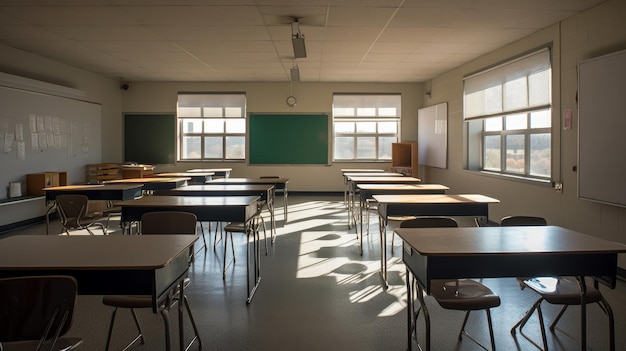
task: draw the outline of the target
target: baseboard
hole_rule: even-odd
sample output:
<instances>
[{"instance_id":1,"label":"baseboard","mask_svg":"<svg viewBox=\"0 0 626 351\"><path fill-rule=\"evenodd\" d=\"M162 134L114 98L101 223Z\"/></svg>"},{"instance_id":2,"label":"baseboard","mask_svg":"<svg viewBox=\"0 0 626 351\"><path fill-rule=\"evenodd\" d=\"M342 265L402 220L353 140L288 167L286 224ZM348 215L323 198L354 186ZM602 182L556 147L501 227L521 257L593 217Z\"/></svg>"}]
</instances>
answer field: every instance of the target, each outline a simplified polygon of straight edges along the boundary
<instances>
[{"instance_id":1,"label":"baseboard","mask_svg":"<svg viewBox=\"0 0 626 351\"><path fill-rule=\"evenodd\" d=\"M45 216L39 216L41 217L37 217L17 222L5 225L0 226L0 235L5 234L11 231L19 229L22 229L26 227L38 224L45 222Z\"/></svg>"}]
</instances>

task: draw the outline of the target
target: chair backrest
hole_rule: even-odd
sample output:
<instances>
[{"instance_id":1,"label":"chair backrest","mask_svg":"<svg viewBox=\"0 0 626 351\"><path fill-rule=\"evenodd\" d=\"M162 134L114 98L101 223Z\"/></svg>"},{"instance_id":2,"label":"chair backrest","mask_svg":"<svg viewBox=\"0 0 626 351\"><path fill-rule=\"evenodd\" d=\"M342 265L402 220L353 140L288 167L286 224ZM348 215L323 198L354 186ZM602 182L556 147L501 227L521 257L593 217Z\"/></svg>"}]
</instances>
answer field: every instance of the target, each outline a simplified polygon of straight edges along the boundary
<instances>
[{"instance_id":1,"label":"chair backrest","mask_svg":"<svg viewBox=\"0 0 626 351\"><path fill-rule=\"evenodd\" d=\"M401 222L400 228L422 228L445 227L458 227L458 223L455 219L448 217L417 217L417 218Z\"/></svg>"},{"instance_id":2,"label":"chair backrest","mask_svg":"<svg viewBox=\"0 0 626 351\"><path fill-rule=\"evenodd\" d=\"M77 282L72 276L27 276L21 277L0 279L0 342L31 340L43 340L63 336L71 327L77 291Z\"/></svg>"},{"instance_id":3,"label":"chair backrest","mask_svg":"<svg viewBox=\"0 0 626 351\"><path fill-rule=\"evenodd\" d=\"M56 195L55 201L58 208L61 221L64 227L69 228L77 228L81 226L80 221L87 214L88 197L84 195L66 194Z\"/></svg>"},{"instance_id":4,"label":"chair backrest","mask_svg":"<svg viewBox=\"0 0 626 351\"><path fill-rule=\"evenodd\" d=\"M197 226L197 218L195 214L189 212L177 211L156 211L152 212L147 212L141 216L141 234L196 234Z\"/></svg>"},{"instance_id":5,"label":"chair backrest","mask_svg":"<svg viewBox=\"0 0 626 351\"><path fill-rule=\"evenodd\" d=\"M547 225L547 221L542 217L530 216L506 216L501 219L500 226L543 226Z\"/></svg>"}]
</instances>

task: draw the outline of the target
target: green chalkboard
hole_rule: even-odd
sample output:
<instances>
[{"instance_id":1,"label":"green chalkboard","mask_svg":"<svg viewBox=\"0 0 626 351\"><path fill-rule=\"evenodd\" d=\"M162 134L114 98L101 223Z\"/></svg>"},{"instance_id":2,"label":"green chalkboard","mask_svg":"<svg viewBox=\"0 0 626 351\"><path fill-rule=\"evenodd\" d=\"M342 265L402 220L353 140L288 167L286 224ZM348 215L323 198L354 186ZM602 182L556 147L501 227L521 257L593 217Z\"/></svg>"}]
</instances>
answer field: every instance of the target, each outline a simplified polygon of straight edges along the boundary
<instances>
[{"instance_id":1,"label":"green chalkboard","mask_svg":"<svg viewBox=\"0 0 626 351\"><path fill-rule=\"evenodd\" d=\"M144 164L174 164L176 159L176 118L175 114L125 114L124 119L124 162L136 162Z\"/></svg>"},{"instance_id":2,"label":"green chalkboard","mask_svg":"<svg viewBox=\"0 0 626 351\"><path fill-rule=\"evenodd\" d=\"M249 139L248 146L249 164L280 165L298 164L303 165L329 165L329 118L327 114L249 114Z\"/></svg>"}]
</instances>

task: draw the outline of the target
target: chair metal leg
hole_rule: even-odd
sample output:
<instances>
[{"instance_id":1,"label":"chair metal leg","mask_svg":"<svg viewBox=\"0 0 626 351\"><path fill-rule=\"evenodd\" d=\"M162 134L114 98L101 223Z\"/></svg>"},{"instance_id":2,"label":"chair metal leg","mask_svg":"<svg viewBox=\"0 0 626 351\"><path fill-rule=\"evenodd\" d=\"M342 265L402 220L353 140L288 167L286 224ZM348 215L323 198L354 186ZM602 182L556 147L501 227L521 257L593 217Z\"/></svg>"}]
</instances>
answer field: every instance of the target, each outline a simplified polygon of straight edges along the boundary
<instances>
[{"instance_id":1,"label":"chair metal leg","mask_svg":"<svg viewBox=\"0 0 626 351\"><path fill-rule=\"evenodd\" d=\"M122 350L124 351L128 350L132 346L139 340L141 344L145 344L145 340L144 335L137 317L136 313L134 309L130 309L133 319L138 331L138 335ZM109 329L106 342L105 350L108 351L110 347L110 344L115 321L118 308L114 308L112 315Z\"/></svg>"}]
</instances>

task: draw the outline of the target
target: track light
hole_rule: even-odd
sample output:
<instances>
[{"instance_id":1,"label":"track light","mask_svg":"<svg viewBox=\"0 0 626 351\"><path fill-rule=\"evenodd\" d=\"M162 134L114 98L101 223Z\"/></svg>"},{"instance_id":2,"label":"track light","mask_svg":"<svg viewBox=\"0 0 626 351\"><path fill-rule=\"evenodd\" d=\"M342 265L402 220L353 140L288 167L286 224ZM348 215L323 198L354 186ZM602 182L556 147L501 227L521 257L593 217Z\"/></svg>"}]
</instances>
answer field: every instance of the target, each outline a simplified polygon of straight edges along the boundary
<instances>
[{"instance_id":1,"label":"track light","mask_svg":"<svg viewBox=\"0 0 626 351\"><path fill-rule=\"evenodd\" d=\"M298 19L295 19L292 23L292 42L294 53L294 58L303 58L307 57L306 52L304 36L300 31Z\"/></svg>"}]
</instances>

